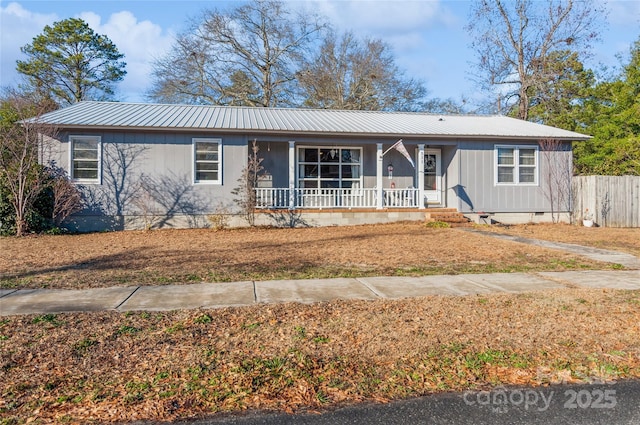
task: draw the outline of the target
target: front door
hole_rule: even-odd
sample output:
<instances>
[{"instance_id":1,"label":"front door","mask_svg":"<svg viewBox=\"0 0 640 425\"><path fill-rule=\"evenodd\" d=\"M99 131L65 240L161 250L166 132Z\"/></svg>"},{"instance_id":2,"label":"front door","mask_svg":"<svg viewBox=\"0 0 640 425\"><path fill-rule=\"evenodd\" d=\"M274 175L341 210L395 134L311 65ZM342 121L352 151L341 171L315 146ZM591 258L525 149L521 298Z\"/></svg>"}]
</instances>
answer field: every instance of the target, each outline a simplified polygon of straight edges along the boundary
<instances>
[{"instance_id":1,"label":"front door","mask_svg":"<svg viewBox=\"0 0 640 425\"><path fill-rule=\"evenodd\" d=\"M441 204L442 188L441 157L441 149L425 149L424 156L424 187L427 204Z\"/></svg>"}]
</instances>

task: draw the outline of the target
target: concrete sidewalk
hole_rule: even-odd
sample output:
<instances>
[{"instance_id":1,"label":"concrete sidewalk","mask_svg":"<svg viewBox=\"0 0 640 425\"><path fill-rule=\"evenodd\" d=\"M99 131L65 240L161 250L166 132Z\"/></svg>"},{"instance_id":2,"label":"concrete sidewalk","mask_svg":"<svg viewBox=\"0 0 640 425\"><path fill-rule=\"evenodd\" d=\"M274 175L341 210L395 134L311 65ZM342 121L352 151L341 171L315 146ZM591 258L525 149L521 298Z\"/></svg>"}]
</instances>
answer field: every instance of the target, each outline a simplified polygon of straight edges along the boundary
<instances>
[{"instance_id":1,"label":"concrete sidewalk","mask_svg":"<svg viewBox=\"0 0 640 425\"><path fill-rule=\"evenodd\" d=\"M116 310L121 311L147 310L152 311L253 305L263 303L295 302L308 303L345 299L373 300L438 295L459 296L503 292L514 293L572 287L640 290L640 270L626 270L621 271L585 271L446 275L414 277L377 277L268 281L255 282L249 281L226 283L208 283L185 285L117 287L79 290L58 290L36 289L20 290L0 289L0 315L37 314L82 311Z\"/></svg>"}]
</instances>

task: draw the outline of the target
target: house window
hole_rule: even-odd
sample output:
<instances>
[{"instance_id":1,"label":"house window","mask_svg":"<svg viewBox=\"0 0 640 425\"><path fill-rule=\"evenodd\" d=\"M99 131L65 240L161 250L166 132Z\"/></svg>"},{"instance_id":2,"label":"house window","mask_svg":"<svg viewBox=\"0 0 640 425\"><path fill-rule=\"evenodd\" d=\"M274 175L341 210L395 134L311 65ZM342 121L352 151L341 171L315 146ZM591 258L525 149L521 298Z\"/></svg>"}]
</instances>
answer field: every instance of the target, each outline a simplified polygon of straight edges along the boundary
<instances>
[{"instance_id":1,"label":"house window","mask_svg":"<svg viewBox=\"0 0 640 425\"><path fill-rule=\"evenodd\" d=\"M71 178L78 181L99 183L101 174L101 138L98 136L70 136Z\"/></svg>"},{"instance_id":2,"label":"house window","mask_svg":"<svg viewBox=\"0 0 640 425\"><path fill-rule=\"evenodd\" d=\"M361 187L362 167L362 152L361 148L337 147L300 147L298 150L298 187L303 188L350 188Z\"/></svg>"},{"instance_id":3,"label":"house window","mask_svg":"<svg viewBox=\"0 0 640 425\"><path fill-rule=\"evenodd\" d=\"M221 149L222 143L221 139L203 139L195 138L193 141L194 163L194 183L221 183L221 168L222 160Z\"/></svg>"},{"instance_id":4,"label":"house window","mask_svg":"<svg viewBox=\"0 0 640 425\"><path fill-rule=\"evenodd\" d=\"M538 165L538 146L508 146L500 145L495 147L495 181L497 185L537 185Z\"/></svg>"}]
</instances>

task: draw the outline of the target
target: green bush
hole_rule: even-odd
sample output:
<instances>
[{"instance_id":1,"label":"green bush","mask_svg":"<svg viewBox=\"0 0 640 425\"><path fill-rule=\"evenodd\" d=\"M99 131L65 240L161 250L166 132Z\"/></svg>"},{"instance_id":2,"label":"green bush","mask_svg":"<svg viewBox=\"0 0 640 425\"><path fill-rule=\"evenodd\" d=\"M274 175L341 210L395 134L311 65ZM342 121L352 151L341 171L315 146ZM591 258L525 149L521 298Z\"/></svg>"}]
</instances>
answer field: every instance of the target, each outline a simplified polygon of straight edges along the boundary
<instances>
[{"instance_id":1,"label":"green bush","mask_svg":"<svg viewBox=\"0 0 640 425\"><path fill-rule=\"evenodd\" d=\"M48 231L53 227L51 219L53 208L53 195L51 189L46 189L39 194L34 203L33 207L26 216L28 229L33 232L43 232ZM10 195L6 187L0 185L0 235L7 236L16 234L15 212L10 200Z\"/></svg>"}]
</instances>

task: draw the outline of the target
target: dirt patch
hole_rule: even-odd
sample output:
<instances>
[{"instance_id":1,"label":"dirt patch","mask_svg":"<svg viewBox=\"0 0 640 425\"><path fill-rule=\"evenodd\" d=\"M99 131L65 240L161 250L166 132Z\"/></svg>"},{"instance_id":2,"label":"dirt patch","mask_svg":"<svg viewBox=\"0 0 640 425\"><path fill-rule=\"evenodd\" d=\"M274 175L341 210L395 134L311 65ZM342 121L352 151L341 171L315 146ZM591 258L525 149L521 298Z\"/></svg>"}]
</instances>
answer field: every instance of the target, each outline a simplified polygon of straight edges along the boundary
<instances>
[{"instance_id":1,"label":"dirt patch","mask_svg":"<svg viewBox=\"0 0 640 425\"><path fill-rule=\"evenodd\" d=\"M498 385L546 385L555 383L640 377L640 291L566 289L546 292L459 297L428 297L408 300L342 301L310 305L292 304L155 313L124 313L110 312L4 317L0 323L0 415L8 423L82 423L177 419L218 412L254 409L293 411L316 409L362 401L383 401L453 390L482 389Z\"/></svg>"},{"instance_id":2,"label":"dirt patch","mask_svg":"<svg viewBox=\"0 0 640 425\"><path fill-rule=\"evenodd\" d=\"M259 228L216 231L205 229L138 231L54 236L38 235L21 238L0 238L0 288L82 288L121 285L152 285L251 280L287 279L383 275L413 275L585 269L590 268L607 268L611 266L558 251L493 238L452 229L427 228L423 223L394 223L396 224L291 229Z\"/></svg>"}]
</instances>

